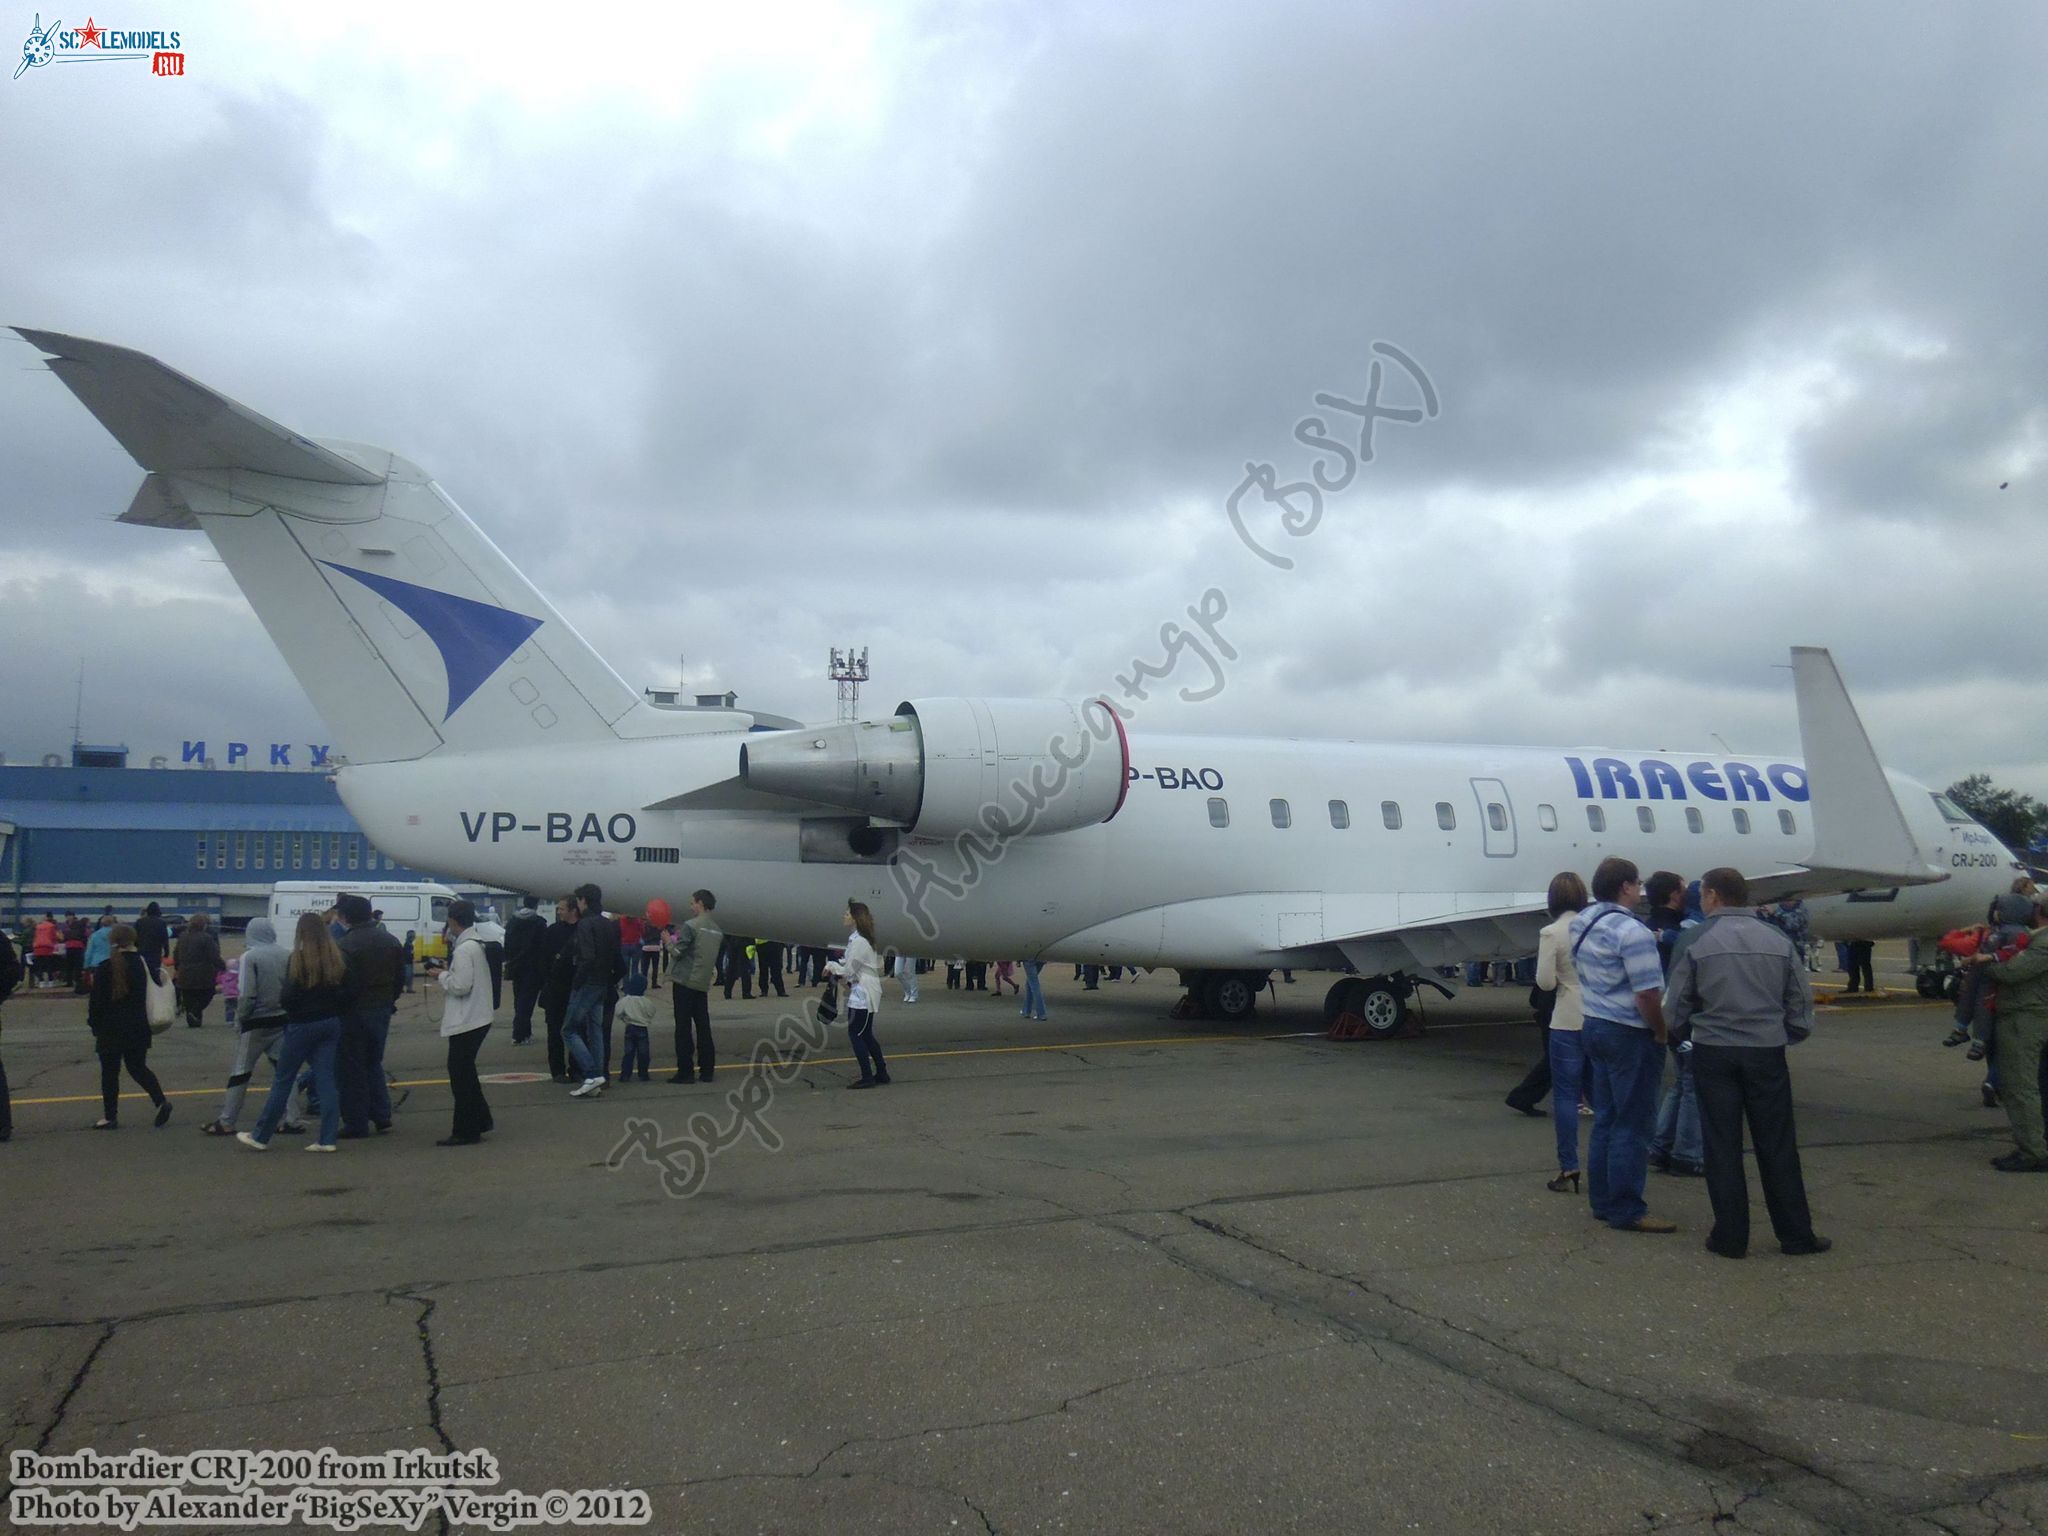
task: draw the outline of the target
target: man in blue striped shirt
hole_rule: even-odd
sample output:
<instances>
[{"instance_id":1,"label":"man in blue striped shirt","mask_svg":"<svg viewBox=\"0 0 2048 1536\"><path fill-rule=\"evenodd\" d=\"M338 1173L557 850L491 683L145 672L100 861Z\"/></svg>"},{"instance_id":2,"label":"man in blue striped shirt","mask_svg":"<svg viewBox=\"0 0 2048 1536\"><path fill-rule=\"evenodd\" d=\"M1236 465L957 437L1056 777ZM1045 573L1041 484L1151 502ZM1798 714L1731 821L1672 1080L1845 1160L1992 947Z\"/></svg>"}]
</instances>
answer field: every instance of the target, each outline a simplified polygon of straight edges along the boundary
<instances>
[{"instance_id":1,"label":"man in blue striped shirt","mask_svg":"<svg viewBox=\"0 0 2048 1536\"><path fill-rule=\"evenodd\" d=\"M1585 1011L1583 1043L1591 1080L1594 1117L1585 1170L1593 1215L1617 1230L1651 1233L1675 1233L1676 1223L1649 1215L1644 1195L1650 1142L1663 1074L1667 1033L1662 1010L1663 974L1654 934L1632 914L1642 886L1637 867L1629 860L1610 856L1598 865L1591 885L1595 901L1572 923L1573 954Z\"/></svg>"}]
</instances>

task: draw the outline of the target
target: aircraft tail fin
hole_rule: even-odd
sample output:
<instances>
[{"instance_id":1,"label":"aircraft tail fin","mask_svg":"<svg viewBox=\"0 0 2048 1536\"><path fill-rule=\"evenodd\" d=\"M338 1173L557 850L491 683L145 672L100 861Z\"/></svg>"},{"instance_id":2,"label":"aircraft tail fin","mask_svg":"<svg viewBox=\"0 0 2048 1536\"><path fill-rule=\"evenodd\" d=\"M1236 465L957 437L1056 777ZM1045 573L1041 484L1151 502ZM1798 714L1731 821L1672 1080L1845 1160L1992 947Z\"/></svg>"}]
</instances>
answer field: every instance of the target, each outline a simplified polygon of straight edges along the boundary
<instances>
[{"instance_id":1,"label":"aircraft tail fin","mask_svg":"<svg viewBox=\"0 0 2048 1536\"><path fill-rule=\"evenodd\" d=\"M49 332L19 331L51 357L51 369L149 474L121 521L205 532L334 736L338 751L353 763L411 760L445 749L463 751L699 729L743 728L744 716L692 721L676 711L648 723L644 703L425 473L388 450L303 438L140 352Z\"/></svg>"},{"instance_id":2,"label":"aircraft tail fin","mask_svg":"<svg viewBox=\"0 0 2048 1536\"><path fill-rule=\"evenodd\" d=\"M1791 655L1805 769L1810 787L1814 846L1806 865L1810 876L1823 877L1830 888L1934 883L1948 877L1928 864L1828 650L1816 647L1793 647Z\"/></svg>"}]
</instances>

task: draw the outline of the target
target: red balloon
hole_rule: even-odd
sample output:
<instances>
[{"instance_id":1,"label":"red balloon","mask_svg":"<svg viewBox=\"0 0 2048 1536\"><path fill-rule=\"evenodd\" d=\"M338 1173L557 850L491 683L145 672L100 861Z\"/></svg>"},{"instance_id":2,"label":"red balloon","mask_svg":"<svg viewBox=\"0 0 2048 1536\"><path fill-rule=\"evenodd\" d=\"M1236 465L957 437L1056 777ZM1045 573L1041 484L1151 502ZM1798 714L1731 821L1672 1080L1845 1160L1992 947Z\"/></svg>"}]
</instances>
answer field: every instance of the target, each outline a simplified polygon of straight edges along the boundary
<instances>
[{"instance_id":1,"label":"red balloon","mask_svg":"<svg viewBox=\"0 0 2048 1536\"><path fill-rule=\"evenodd\" d=\"M665 899L657 898L648 903L645 913L645 921L656 928L666 928L672 921L672 913L670 905Z\"/></svg>"}]
</instances>

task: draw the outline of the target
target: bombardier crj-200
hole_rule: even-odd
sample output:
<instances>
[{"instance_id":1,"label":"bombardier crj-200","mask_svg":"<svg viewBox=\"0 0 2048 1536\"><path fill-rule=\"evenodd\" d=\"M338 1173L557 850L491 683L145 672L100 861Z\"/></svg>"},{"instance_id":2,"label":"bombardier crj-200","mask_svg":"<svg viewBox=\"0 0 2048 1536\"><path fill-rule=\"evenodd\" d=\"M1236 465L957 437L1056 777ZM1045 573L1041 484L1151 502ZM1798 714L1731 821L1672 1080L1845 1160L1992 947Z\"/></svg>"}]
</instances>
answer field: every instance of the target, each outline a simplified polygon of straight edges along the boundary
<instances>
[{"instance_id":1,"label":"bombardier crj-200","mask_svg":"<svg viewBox=\"0 0 2048 1536\"><path fill-rule=\"evenodd\" d=\"M1105 702L916 698L883 719L773 731L743 712L660 709L633 692L421 469L386 449L298 436L137 351L26 329L57 375L148 473L121 522L205 532L334 736L339 794L379 850L409 865L502 888L556 892L595 880L619 911L712 887L728 929L830 943L849 897L875 907L886 943L927 955L1007 956L1180 968L1204 1012L1243 1017L1276 967L1342 971L1324 1005L1391 1033L1415 988L1447 963L1530 954L1551 875L1622 853L1646 868L1738 867L1760 897L1808 895L1816 934L1836 938L1923 937L1978 918L2019 867L2008 851L1942 795L1881 767L1826 651L1792 653L1802 760L1701 753L1332 742L1134 734Z\"/></svg>"}]
</instances>

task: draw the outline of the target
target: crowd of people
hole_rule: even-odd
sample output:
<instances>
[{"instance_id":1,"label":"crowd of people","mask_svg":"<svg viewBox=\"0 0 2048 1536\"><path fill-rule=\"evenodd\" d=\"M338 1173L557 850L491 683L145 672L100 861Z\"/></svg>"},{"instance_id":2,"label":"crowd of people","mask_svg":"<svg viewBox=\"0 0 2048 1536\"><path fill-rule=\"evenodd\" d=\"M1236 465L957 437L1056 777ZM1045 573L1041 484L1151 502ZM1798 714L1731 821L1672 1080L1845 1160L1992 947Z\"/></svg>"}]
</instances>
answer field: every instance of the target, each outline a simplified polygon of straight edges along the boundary
<instances>
[{"instance_id":1,"label":"crowd of people","mask_svg":"<svg viewBox=\"0 0 2048 1536\"><path fill-rule=\"evenodd\" d=\"M1656 871L1645 882L1632 862L1609 857L1596 870L1591 888L1573 871L1555 876L1532 970L1531 1001L1546 1032L1546 1055L1507 1097L1509 1106L1531 1116L1549 1094L1558 1168L1547 1189L1588 1196L1594 1216L1621 1231L1670 1234L1677 1224L1649 1212L1648 1170L1704 1178L1715 1218L1705 1246L1726 1257L1742 1257L1749 1246L1749 1202L1743 1155L1745 1123L1774 1234L1787 1255L1824 1253L1832 1244L1813 1230L1798 1153L1786 1051L1812 1031L1810 931L1803 905L1792 899L1752 908L1746 880L1732 869L1711 869L1690 885L1676 872ZM1942 944L1966 966L1950 1046L1968 1042L1972 1058L1994 1057L2015 1145L1991 1164L2002 1172L2048 1172L2042 1077L2048 1037L2048 944L2033 950L2027 941L2048 917L2048 899L2024 878L1993 904L1985 925L1949 935ZM1873 989L1866 955L1845 957L1852 990ZM1589 1114L1593 1124L1582 1161L1579 1121ZM1986 1103L2002 1102L1987 1085Z\"/></svg>"},{"instance_id":2,"label":"crowd of people","mask_svg":"<svg viewBox=\"0 0 2048 1536\"><path fill-rule=\"evenodd\" d=\"M1811 1031L1811 933L1797 900L1752 908L1741 875L1717 868L1692 881L1610 857L1587 884L1573 871L1553 879L1537 954L1511 974L1529 976L1547 1050L1507 1103L1532 1116L1547 1092L1558 1153L1551 1191L1587 1195L1595 1215L1616 1229L1657 1234L1676 1227L1648 1210L1647 1171L1704 1177L1716 1218L1706 1245L1730 1257L1747 1251L1749 1221L1742 1137L1746 1121L1773 1230L1786 1253L1825 1252L1829 1241L1813 1232L1801 1178L1785 1049ZM821 987L820 1017L844 1015L862 1089L892 1082L875 1026L892 973L904 1004L916 1004L920 972L944 963L948 988L1016 999L1022 1017L1047 1018L1040 962L929 961L884 948L866 905L848 902L844 945L828 949L723 933L711 890L697 889L681 922L658 900L639 917L606 913L599 886L585 885L555 903L551 923L528 896L505 926L461 899L450 904L447 959L425 962L439 997L454 1115L442 1146L477 1145L494 1127L476 1063L509 984L514 1046L545 1042L551 1078L587 1100L616 1083L651 1081L658 986L669 985L675 1084L713 1082L717 1065L710 996ZM102 1113L94 1128L118 1129L122 1073L148 1096L159 1128L173 1111L147 1060L153 1034L177 1021L198 1029L217 997L236 1036L223 1099L201 1131L260 1151L318 1121L308 1152L391 1131L396 1106L383 1060L397 999L413 986L412 934L400 941L362 895L342 894L331 911L300 916L287 946L269 918L252 919L232 964L203 912L174 927L154 902L130 925L107 909L89 924L72 912L25 926L20 954L0 935L0 999L18 983L71 987L83 995L101 1073ZM1999 1073L2015 1146L1995 1163L2003 1171L2048 1171L2040 1078L2048 1035L2048 947L2027 944L2048 913L2031 881L2021 881L1974 927L1942 940L1964 972L1950 1044ZM265 1059L274 1075L252 1127L240 1129L250 1082ZM1085 989L1122 978L1123 967L1076 966ZM4 1064L0 1064L0 1140L12 1134ZM1580 1119L1593 1122L1582 1160Z\"/></svg>"}]
</instances>

